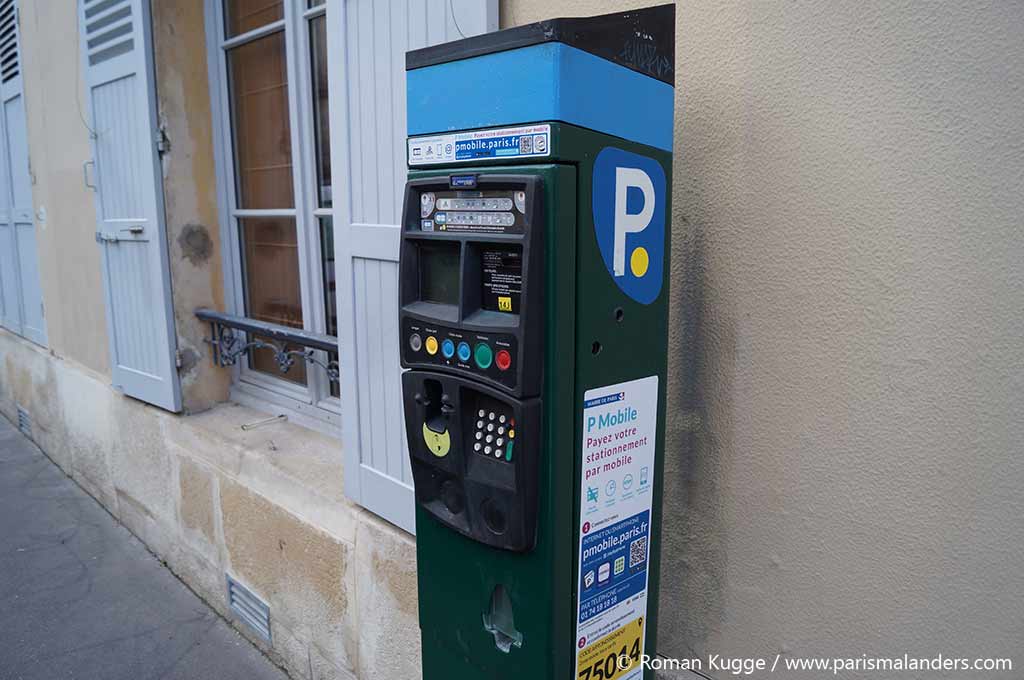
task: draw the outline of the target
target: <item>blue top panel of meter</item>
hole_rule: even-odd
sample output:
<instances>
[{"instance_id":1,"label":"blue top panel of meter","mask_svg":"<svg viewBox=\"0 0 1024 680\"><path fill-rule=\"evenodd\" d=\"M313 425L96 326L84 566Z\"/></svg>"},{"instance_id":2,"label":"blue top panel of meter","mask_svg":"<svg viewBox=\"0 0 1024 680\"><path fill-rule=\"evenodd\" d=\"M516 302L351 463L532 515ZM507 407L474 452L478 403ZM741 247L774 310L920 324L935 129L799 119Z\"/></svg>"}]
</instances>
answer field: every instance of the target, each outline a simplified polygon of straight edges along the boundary
<instances>
[{"instance_id":1,"label":"blue top panel of meter","mask_svg":"<svg viewBox=\"0 0 1024 680\"><path fill-rule=\"evenodd\" d=\"M670 151L673 137L674 75L673 45L674 11L668 17L643 9L628 14L573 20L572 30L559 30L546 23L512 29L409 53L407 63L408 135L415 136L481 128L560 121ZM656 22L659 29L645 32L643 24ZM581 28L589 25L596 27L590 36Z\"/></svg>"}]
</instances>

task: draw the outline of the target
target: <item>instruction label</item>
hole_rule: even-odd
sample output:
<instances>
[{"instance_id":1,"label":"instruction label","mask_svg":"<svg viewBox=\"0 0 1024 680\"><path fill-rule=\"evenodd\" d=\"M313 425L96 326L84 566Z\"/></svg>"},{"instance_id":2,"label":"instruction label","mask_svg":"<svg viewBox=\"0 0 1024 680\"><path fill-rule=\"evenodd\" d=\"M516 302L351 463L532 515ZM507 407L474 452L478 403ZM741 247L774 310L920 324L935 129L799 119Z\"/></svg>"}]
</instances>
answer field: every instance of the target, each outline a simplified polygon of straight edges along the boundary
<instances>
[{"instance_id":1,"label":"instruction label","mask_svg":"<svg viewBox=\"0 0 1024 680\"><path fill-rule=\"evenodd\" d=\"M576 671L576 680L640 680L643 672L640 663L644 651L656 439L658 396L657 375L586 391L582 414L581 474Z\"/></svg>"},{"instance_id":2,"label":"instruction label","mask_svg":"<svg viewBox=\"0 0 1024 680\"><path fill-rule=\"evenodd\" d=\"M544 157L550 155L550 124L501 128L413 138L408 138L408 161L410 166L455 162L534 157Z\"/></svg>"},{"instance_id":3,"label":"instruction label","mask_svg":"<svg viewBox=\"0 0 1024 680\"><path fill-rule=\"evenodd\" d=\"M512 313L519 313L522 285L522 252L520 247L496 247L482 249L480 253L481 263L481 278L483 291L481 307L488 310Z\"/></svg>"}]
</instances>

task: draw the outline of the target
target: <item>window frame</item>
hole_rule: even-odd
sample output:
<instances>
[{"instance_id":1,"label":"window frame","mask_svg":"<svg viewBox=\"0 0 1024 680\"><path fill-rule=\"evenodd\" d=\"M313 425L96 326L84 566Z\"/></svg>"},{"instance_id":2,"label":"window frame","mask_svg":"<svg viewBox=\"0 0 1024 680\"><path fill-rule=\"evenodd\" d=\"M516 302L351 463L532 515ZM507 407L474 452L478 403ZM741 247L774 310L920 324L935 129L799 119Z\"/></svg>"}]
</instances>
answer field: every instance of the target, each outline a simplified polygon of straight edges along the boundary
<instances>
[{"instance_id":1,"label":"window frame","mask_svg":"<svg viewBox=\"0 0 1024 680\"><path fill-rule=\"evenodd\" d=\"M313 94L313 71L310 32L313 20L326 14L326 2L307 9L308 0L283 0L284 18L227 39L224 0L205 0L207 48L214 140L221 242L224 271L224 296L226 311L237 316L246 316L242 255L241 219L253 217L286 217L294 220L297 235L301 302L304 330L326 333L327 321L320 235L320 217L333 218L332 207L320 208ZM292 161L294 207L285 209L248 209L239 207L235 146L235 133L230 91L229 50L278 32L284 33ZM330 394L330 382L324 370L315 365L308 365L306 386L250 368L246 359L233 366L232 400L257 408L270 406L287 409L312 421L313 425L329 425L333 435L340 426L341 399ZM318 358L326 363L326 353L318 352Z\"/></svg>"}]
</instances>

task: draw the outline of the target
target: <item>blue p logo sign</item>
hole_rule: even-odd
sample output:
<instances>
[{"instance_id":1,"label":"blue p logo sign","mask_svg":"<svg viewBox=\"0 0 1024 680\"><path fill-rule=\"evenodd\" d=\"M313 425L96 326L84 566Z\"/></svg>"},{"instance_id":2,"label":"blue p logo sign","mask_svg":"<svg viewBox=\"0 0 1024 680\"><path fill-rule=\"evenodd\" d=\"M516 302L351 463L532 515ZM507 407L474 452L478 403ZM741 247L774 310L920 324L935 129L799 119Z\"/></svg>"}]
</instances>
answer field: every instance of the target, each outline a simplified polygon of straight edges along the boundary
<instances>
[{"instance_id":1,"label":"blue p logo sign","mask_svg":"<svg viewBox=\"0 0 1024 680\"><path fill-rule=\"evenodd\" d=\"M596 157L593 175L593 210L595 234L602 257L609 272L619 288L631 298L643 304L650 304L659 296L662 287L665 219L666 178L662 166L653 159L612 147L606 147Z\"/></svg>"}]
</instances>

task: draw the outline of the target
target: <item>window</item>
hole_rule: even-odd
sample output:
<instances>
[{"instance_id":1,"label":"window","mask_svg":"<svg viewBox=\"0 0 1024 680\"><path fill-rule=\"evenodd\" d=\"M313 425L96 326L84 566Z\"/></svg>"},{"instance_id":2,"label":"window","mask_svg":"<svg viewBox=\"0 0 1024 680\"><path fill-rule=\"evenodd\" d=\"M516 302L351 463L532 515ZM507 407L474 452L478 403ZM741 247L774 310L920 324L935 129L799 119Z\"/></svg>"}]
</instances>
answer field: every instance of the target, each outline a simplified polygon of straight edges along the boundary
<instances>
[{"instance_id":1,"label":"window","mask_svg":"<svg viewBox=\"0 0 1024 680\"><path fill-rule=\"evenodd\" d=\"M214 77L215 97L221 104L219 113L220 143L226 174L223 199L228 219L229 239L229 312L263 321L338 336L335 285L328 116L325 0L207 0L213 4L215 58L218 72ZM270 351L256 349L239 370L238 389L248 395L285 404L322 420L336 421L340 407L338 384L331 382L322 368L297 361L289 371L281 373ZM334 352L318 357L323 362L338 361Z\"/></svg>"}]
</instances>

